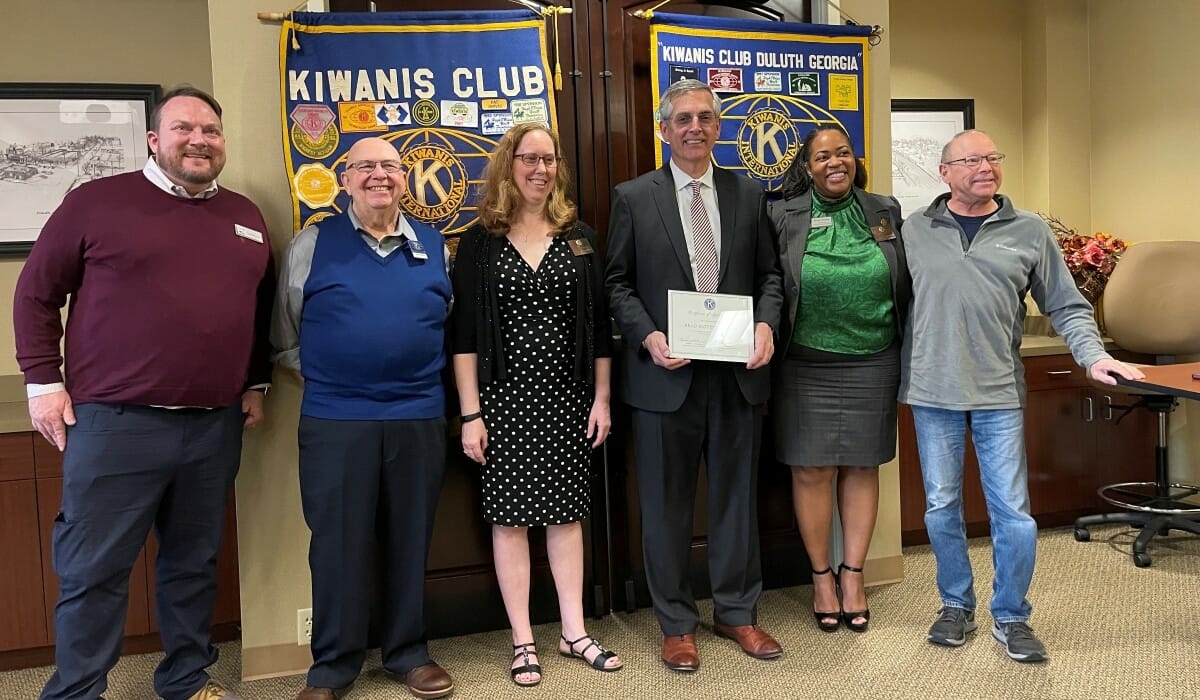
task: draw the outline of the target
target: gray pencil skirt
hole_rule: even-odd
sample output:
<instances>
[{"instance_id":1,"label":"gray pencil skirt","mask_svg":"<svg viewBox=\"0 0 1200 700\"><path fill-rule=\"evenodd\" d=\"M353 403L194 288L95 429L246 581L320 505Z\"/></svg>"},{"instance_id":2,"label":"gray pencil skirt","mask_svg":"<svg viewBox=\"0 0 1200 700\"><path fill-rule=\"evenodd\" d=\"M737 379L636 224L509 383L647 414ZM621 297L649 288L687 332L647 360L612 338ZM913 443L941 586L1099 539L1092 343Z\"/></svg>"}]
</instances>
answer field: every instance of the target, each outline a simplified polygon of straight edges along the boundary
<instances>
[{"instance_id":1,"label":"gray pencil skirt","mask_svg":"<svg viewBox=\"0 0 1200 700\"><path fill-rule=\"evenodd\" d=\"M899 347L898 343L880 352L863 356L838 354L792 345L777 372L770 412L776 456L779 461L792 466L845 466L876 467L895 457L897 426L897 398L899 382Z\"/></svg>"}]
</instances>

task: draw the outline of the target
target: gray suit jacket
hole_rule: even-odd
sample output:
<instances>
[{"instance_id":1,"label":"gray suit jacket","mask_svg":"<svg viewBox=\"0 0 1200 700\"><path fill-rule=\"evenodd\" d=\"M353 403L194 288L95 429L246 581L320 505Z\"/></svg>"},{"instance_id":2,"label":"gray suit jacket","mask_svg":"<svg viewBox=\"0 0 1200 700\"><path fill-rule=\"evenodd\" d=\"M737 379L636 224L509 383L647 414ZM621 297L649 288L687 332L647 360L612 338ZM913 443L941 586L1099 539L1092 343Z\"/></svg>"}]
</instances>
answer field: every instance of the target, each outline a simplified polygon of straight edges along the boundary
<instances>
[{"instance_id":1,"label":"gray suit jacket","mask_svg":"<svg viewBox=\"0 0 1200 700\"><path fill-rule=\"evenodd\" d=\"M606 280L611 312L624 338L621 379L626 402L638 409L663 412L675 411L682 405L691 384L692 366L669 371L656 365L641 343L653 330L667 330L667 290L696 291L672 174L668 165L615 187L609 229ZM721 223L719 293L753 296L755 321L778 328L783 297L778 257L766 210L765 194L757 182L714 166L713 177ZM770 368L747 370L744 364L730 363L745 399L752 404L763 404L770 396Z\"/></svg>"},{"instance_id":2,"label":"gray suit jacket","mask_svg":"<svg viewBox=\"0 0 1200 700\"><path fill-rule=\"evenodd\" d=\"M802 262L811 225L812 207L812 190L801 195L773 203L770 209L770 218L778 236L778 244L783 272L785 302L780 331L781 340L777 348L777 357L782 357L791 341L791 331L795 318L799 300ZM854 193L869 226L874 227L887 220L896 238L877 241L890 269L893 300L896 312L898 337L902 337L912 294L912 285L901 232L902 220L899 202L893 197L876 195L856 187Z\"/></svg>"}]
</instances>

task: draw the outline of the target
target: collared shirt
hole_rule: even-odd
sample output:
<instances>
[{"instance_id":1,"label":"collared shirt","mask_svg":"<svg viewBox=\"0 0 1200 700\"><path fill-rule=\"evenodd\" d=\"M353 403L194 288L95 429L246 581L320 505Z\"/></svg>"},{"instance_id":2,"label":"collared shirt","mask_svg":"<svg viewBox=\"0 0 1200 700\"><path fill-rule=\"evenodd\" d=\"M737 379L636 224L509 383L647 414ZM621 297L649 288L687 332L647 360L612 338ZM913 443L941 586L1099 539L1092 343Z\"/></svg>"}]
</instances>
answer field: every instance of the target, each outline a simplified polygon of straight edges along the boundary
<instances>
[{"instance_id":1,"label":"collared shirt","mask_svg":"<svg viewBox=\"0 0 1200 700\"><path fill-rule=\"evenodd\" d=\"M695 179L686 173L672 160L670 166L674 181L682 224L694 278L696 274L696 258L691 219L691 201L693 196L690 184L694 179L700 182L700 196L710 221L719 264L721 252L721 224L716 194L713 182L713 170L711 164L701 177Z\"/></svg>"},{"instance_id":2,"label":"collared shirt","mask_svg":"<svg viewBox=\"0 0 1200 700\"><path fill-rule=\"evenodd\" d=\"M143 173L149 181L157 187L170 194L185 199L208 199L216 195L218 187L214 179L206 189L192 196L185 188L170 180L158 165L153 155L147 161L143 169Z\"/></svg>"},{"instance_id":3,"label":"collared shirt","mask_svg":"<svg viewBox=\"0 0 1200 700\"><path fill-rule=\"evenodd\" d=\"M174 196L184 199L208 199L216 195L218 191L218 184L214 181L202 192L192 195L183 187L170 180L157 164L155 159L152 155L147 161L142 171L146 178L158 188ZM60 391L65 390L65 382L57 382L49 384L26 384L27 398L32 398ZM266 390L270 384L261 384L249 388Z\"/></svg>"},{"instance_id":4,"label":"collared shirt","mask_svg":"<svg viewBox=\"0 0 1200 700\"><path fill-rule=\"evenodd\" d=\"M276 352L273 360L285 368L300 372L299 347L299 331L303 308L304 289L310 273L320 224L313 224L300 231L293 240L284 256L281 264L276 302L276 312L272 318L271 340ZM381 257L386 257L403 246L419 240L414 230L403 214L398 212L396 221L391 232L379 239L367 232L351 206L346 211L351 223L368 246ZM450 255L446 248L443 262L448 275L450 268Z\"/></svg>"}]
</instances>

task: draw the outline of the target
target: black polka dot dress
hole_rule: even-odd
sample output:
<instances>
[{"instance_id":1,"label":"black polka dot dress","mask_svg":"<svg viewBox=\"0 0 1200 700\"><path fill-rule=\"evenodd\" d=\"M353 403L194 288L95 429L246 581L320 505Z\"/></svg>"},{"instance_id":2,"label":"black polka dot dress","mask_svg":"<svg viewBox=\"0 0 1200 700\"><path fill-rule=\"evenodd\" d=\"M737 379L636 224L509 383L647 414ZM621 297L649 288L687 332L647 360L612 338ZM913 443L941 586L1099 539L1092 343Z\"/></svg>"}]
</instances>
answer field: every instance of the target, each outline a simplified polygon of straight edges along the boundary
<instances>
[{"instance_id":1,"label":"black polka dot dress","mask_svg":"<svg viewBox=\"0 0 1200 700\"><path fill-rule=\"evenodd\" d=\"M507 375L504 381L494 381L481 386L481 399L488 435L488 446L482 474L482 497L484 516L488 522L506 526L542 526L580 521L589 514L588 467L591 448L585 433L593 393L591 385L573 379L576 273L568 244L555 237L535 273L508 240L503 240L495 275Z\"/></svg>"}]
</instances>

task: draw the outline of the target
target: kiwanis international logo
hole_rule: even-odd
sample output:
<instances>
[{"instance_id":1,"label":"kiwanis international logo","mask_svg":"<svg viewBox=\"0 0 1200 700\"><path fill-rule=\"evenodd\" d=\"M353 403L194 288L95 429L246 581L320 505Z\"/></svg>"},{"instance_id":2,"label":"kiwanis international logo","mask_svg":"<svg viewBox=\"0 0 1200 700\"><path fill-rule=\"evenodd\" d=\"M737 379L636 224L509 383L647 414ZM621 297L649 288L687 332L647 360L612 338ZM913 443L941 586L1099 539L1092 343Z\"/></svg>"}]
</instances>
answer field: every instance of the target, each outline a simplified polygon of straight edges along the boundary
<instances>
[{"instance_id":1,"label":"kiwanis international logo","mask_svg":"<svg viewBox=\"0 0 1200 700\"><path fill-rule=\"evenodd\" d=\"M393 142L402 155L402 163L407 175L407 186L400 203L404 210L418 220L435 227L445 234L461 233L477 220L477 206L468 202L471 185L482 182L482 172L490 154L496 145L497 141L465 131L441 128L425 128L407 131L397 135Z\"/></svg>"},{"instance_id":2,"label":"kiwanis international logo","mask_svg":"<svg viewBox=\"0 0 1200 700\"><path fill-rule=\"evenodd\" d=\"M723 98L723 108L721 118L721 136L714 150L714 161L720 166L745 170L746 174L761 181L768 191L779 191L782 186L783 175L797 154L802 137L814 126L820 124L841 124L834 115L815 104L792 96L764 94L746 94Z\"/></svg>"},{"instance_id":3,"label":"kiwanis international logo","mask_svg":"<svg viewBox=\"0 0 1200 700\"><path fill-rule=\"evenodd\" d=\"M468 177L462 162L453 152L439 145L427 143L417 145L404 151L401 161L403 168L408 174L408 185L401 199L401 206L416 218L427 223L437 222L447 218L462 206L466 198Z\"/></svg>"}]
</instances>

